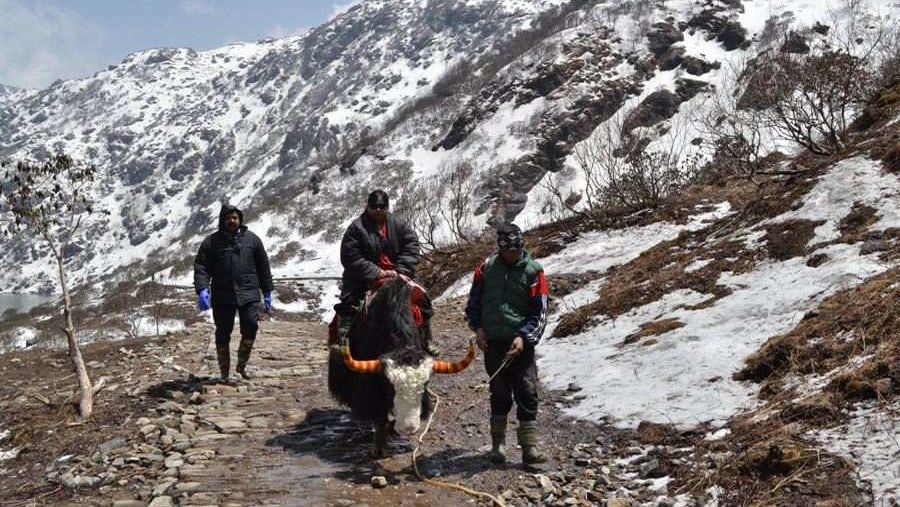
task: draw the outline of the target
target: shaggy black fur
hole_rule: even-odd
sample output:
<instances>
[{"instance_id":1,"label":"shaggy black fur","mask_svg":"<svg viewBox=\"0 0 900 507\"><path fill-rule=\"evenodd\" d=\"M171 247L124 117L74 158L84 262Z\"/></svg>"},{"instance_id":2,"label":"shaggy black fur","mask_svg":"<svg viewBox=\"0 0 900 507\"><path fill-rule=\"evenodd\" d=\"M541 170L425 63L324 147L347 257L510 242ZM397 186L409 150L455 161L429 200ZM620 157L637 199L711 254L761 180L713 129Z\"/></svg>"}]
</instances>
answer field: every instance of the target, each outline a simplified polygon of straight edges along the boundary
<instances>
[{"instance_id":1,"label":"shaggy black fur","mask_svg":"<svg viewBox=\"0 0 900 507\"><path fill-rule=\"evenodd\" d=\"M364 316L360 315L354 322L349 332L351 352L355 359L366 360L380 358L383 362L391 358L397 365L412 366L420 364L426 357L421 330L416 326L410 307L410 290L406 283L398 279L386 283L373 297ZM365 374L353 372L347 369L340 354L332 354L329 363L328 385L330 393L339 402L350 407L354 418L384 424L393 406L394 389L383 374ZM432 404L429 396L425 395L422 401L422 418L426 418L432 410Z\"/></svg>"}]
</instances>

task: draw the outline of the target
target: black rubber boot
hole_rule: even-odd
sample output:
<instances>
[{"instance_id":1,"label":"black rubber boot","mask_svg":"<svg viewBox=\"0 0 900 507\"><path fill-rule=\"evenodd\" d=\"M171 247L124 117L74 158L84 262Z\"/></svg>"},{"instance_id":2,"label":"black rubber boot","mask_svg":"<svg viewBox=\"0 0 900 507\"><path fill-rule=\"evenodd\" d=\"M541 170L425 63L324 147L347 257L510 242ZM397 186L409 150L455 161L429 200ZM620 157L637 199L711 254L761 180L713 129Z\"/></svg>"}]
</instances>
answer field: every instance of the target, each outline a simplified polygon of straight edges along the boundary
<instances>
[{"instance_id":1,"label":"black rubber boot","mask_svg":"<svg viewBox=\"0 0 900 507\"><path fill-rule=\"evenodd\" d=\"M431 329L430 322L426 322L422 327L422 334L423 342L426 353L433 357L438 357L442 351L433 343L432 333Z\"/></svg>"},{"instance_id":2,"label":"black rubber boot","mask_svg":"<svg viewBox=\"0 0 900 507\"><path fill-rule=\"evenodd\" d=\"M492 416L490 422L490 431L492 446L490 453L488 455L490 462L497 464L502 464L506 462L506 451L505 446L507 423L507 418L502 416Z\"/></svg>"},{"instance_id":3,"label":"black rubber boot","mask_svg":"<svg viewBox=\"0 0 900 507\"><path fill-rule=\"evenodd\" d=\"M537 450L537 427L535 421L520 422L517 432L518 442L522 449L522 462L526 465L533 465L547 462L547 458Z\"/></svg>"},{"instance_id":4,"label":"black rubber boot","mask_svg":"<svg viewBox=\"0 0 900 507\"><path fill-rule=\"evenodd\" d=\"M222 380L227 382L229 378L230 368L230 352L228 346L221 346L217 345L216 349L218 365L220 370Z\"/></svg>"},{"instance_id":5,"label":"black rubber boot","mask_svg":"<svg viewBox=\"0 0 900 507\"><path fill-rule=\"evenodd\" d=\"M242 338L239 345L236 369L236 372L241 375L242 378L246 380L252 377L246 372L246 368L255 341L251 339Z\"/></svg>"}]
</instances>

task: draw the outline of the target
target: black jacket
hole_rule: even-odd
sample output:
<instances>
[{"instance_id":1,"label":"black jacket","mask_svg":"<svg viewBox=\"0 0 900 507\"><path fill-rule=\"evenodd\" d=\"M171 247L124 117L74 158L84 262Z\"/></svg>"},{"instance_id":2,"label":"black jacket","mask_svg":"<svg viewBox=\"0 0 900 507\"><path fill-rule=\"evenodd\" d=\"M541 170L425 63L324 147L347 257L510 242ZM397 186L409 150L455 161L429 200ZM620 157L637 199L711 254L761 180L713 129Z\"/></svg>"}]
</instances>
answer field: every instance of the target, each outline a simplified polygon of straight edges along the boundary
<instances>
[{"instance_id":1,"label":"black jacket","mask_svg":"<svg viewBox=\"0 0 900 507\"><path fill-rule=\"evenodd\" d=\"M361 288L363 289L377 277L379 271L378 262L379 256L383 251L390 258L398 272L414 279L416 266L419 260L419 243L415 232L406 224L392 215L387 216L388 237L386 241L379 233L378 226L365 212L347 228L342 240L340 254L343 271L343 292L352 292Z\"/></svg>"},{"instance_id":2,"label":"black jacket","mask_svg":"<svg viewBox=\"0 0 900 507\"><path fill-rule=\"evenodd\" d=\"M224 215L236 211L243 222L243 213L234 206L223 205L219 218L219 230L206 238L202 243L195 259L194 268L194 287L198 293L205 288L210 288L212 305L242 305L260 301L260 292L271 292L274 288L267 254L260 239L242 224L233 236L226 232L224 225Z\"/></svg>"}]
</instances>

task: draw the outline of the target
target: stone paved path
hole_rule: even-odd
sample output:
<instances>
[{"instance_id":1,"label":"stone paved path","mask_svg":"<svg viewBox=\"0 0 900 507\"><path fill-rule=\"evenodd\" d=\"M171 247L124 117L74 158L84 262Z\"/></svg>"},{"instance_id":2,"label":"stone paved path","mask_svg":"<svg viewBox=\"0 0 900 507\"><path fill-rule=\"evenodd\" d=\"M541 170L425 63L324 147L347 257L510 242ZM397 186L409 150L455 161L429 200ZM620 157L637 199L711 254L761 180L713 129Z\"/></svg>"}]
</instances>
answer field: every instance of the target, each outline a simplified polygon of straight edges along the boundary
<instances>
[{"instance_id":1,"label":"stone paved path","mask_svg":"<svg viewBox=\"0 0 900 507\"><path fill-rule=\"evenodd\" d=\"M136 422L147 452L138 459L156 461L161 475L148 498L150 507L162 507L170 505L271 506L433 505L437 495L466 503L467 497L443 490L429 494L421 488L402 488L399 483L408 478L409 443L394 443L397 458L382 462L386 470L375 470L367 455L371 441L370 431L349 420L347 411L327 399L325 329L321 324L264 322L250 363L253 379L228 385L213 381L217 370L211 340L212 329L207 325L193 330L178 356L172 357L169 365L174 372L182 372L181 380L163 381L154 392L160 394L159 417L142 419ZM373 473L385 473L393 484L376 491L368 482ZM124 498L113 506L148 505Z\"/></svg>"}]
</instances>

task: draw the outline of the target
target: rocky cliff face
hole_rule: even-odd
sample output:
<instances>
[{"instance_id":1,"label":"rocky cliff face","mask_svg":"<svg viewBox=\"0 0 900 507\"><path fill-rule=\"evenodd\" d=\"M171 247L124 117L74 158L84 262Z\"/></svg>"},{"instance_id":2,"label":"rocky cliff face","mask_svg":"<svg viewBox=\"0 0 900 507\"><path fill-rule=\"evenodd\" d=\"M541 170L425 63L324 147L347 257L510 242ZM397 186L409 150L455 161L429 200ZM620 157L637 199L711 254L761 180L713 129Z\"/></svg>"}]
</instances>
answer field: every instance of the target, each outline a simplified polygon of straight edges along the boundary
<instances>
[{"instance_id":1,"label":"rocky cliff face","mask_svg":"<svg viewBox=\"0 0 900 507\"><path fill-rule=\"evenodd\" d=\"M144 275L153 271L184 280L198 239L213 225L219 201L226 200L247 208L252 227L264 237L286 271L336 273L332 252L346 222L358 212L364 194L373 187L386 187L394 196L416 196L416 185L465 162L474 169L465 175L472 189L464 206L474 228L514 218L535 201L535 188L548 171L561 170L577 144L630 101L643 100L628 120L641 127L663 123L684 109L678 106L713 88L723 60L745 58L758 27L745 28L741 23L758 18L761 2L713 1L695 3L631 1L614 5L586 0L369 0L302 36L229 46L204 52L181 48L154 49L134 54L89 78L54 83L47 89L18 93L14 102L0 103L0 158L39 159L59 150L98 166L103 177L96 197L111 214L92 219L77 242L83 253L70 261L75 282ZM0 261L0 291L53 290L40 247L28 241L14 241Z\"/></svg>"}]
</instances>

